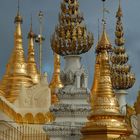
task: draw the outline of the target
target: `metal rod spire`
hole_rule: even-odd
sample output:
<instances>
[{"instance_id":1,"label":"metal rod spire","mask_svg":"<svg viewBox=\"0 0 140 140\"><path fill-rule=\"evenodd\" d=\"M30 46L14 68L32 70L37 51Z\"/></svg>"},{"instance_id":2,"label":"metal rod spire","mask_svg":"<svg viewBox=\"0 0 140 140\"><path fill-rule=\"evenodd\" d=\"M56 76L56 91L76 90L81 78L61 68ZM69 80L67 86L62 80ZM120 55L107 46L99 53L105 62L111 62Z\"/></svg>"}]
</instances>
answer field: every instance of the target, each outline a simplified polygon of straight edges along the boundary
<instances>
[{"instance_id":1,"label":"metal rod spire","mask_svg":"<svg viewBox=\"0 0 140 140\"><path fill-rule=\"evenodd\" d=\"M44 16L42 11L39 11L38 18L39 16L39 34L36 39L36 42L39 43L39 67L40 75L42 72L42 44L45 39L44 38L42 34L43 30L43 18Z\"/></svg>"},{"instance_id":2,"label":"metal rod spire","mask_svg":"<svg viewBox=\"0 0 140 140\"><path fill-rule=\"evenodd\" d=\"M42 35L42 21L44 16L42 11L39 11L38 18L39 16L40 29L40 35Z\"/></svg>"},{"instance_id":3,"label":"metal rod spire","mask_svg":"<svg viewBox=\"0 0 140 140\"><path fill-rule=\"evenodd\" d=\"M105 5L105 0L101 0L103 1L103 19L102 17L103 30L105 30L106 21L105 18L105 14L106 10Z\"/></svg>"},{"instance_id":4,"label":"metal rod spire","mask_svg":"<svg viewBox=\"0 0 140 140\"><path fill-rule=\"evenodd\" d=\"M101 20L105 21L105 1L103 1L103 19Z\"/></svg>"},{"instance_id":5,"label":"metal rod spire","mask_svg":"<svg viewBox=\"0 0 140 140\"><path fill-rule=\"evenodd\" d=\"M98 17L98 40L99 42L100 34L100 22Z\"/></svg>"},{"instance_id":6,"label":"metal rod spire","mask_svg":"<svg viewBox=\"0 0 140 140\"><path fill-rule=\"evenodd\" d=\"M121 0L119 0L119 7L121 4Z\"/></svg>"},{"instance_id":7,"label":"metal rod spire","mask_svg":"<svg viewBox=\"0 0 140 140\"><path fill-rule=\"evenodd\" d=\"M40 31L40 43L39 41L40 49L40 75L42 72L42 21L43 15L42 11L40 11L38 16L39 16L40 29L39 33Z\"/></svg>"},{"instance_id":8,"label":"metal rod spire","mask_svg":"<svg viewBox=\"0 0 140 140\"><path fill-rule=\"evenodd\" d=\"M31 22L30 29L32 32L32 13L31 16Z\"/></svg>"},{"instance_id":9,"label":"metal rod spire","mask_svg":"<svg viewBox=\"0 0 140 140\"><path fill-rule=\"evenodd\" d=\"M17 6L18 10L18 14L19 14L20 8L20 0L18 0L18 8Z\"/></svg>"}]
</instances>

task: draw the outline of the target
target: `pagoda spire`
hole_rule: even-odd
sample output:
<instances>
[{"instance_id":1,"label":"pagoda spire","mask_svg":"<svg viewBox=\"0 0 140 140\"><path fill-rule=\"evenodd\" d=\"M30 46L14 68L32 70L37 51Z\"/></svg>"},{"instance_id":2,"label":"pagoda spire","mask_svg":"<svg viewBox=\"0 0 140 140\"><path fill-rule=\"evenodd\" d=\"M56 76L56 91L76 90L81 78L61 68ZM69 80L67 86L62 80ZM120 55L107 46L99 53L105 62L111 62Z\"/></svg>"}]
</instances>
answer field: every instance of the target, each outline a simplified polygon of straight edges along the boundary
<instances>
[{"instance_id":1,"label":"pagoda spire","mask_svg":"<svg viewBox=\"0 0 140 140\"><path fill-rule=\"evenodd\" d=\"M106 32L106 24L105 15L105 11L104 2L103 5L103 12L102 27L102 34L100 38L96 48L96 52L97 54L102 50L111 51L112 47L112 46L110 42L109 38Z\"/></svg>"},{"instance_id":2,"label":"pagoda spire","mask_svg":"<svg viewBox=\"0 0 140 140\"><path fill-rule=\"evenodd\" d=\"M102 18L103 25L102 34L100 38L96 47L96 59L95 66L94 77L92 86L91 91L91 105L93 106L96 93L99 80L100 74L100 69L99 71L100 67L100 60L101 62L100 58L101 59L99 54L101 50L107 50L108 52L112 50L112 46L110 42L109 38L106 32L106 27L105 14L103 14L103 20Z\"/></svg>"},{"instance_id":3,"label":"pagoda spire","mask_svg":"<svg viewBox=\"0 0 140 140\"><path fill-rule=\"evenodd\" d=\"M93 108L94 106L94 102L96 101L94 101L96 98L96 93L98 88L100 77L100 72L101 66L100 68L101 63L100 65L101 61L101 54L100 54L102 50L104 50L108 52L110 52L112 48L112 46L110 42L109 38L106 31L106 22L104 18L104 14L103 13L102 28L102 33L100 38L96 47L96 57L95 66L94 77L92 86L91 91L91 104Z\"/></svg>"},{"instance_id":4,"label":"pagoda spire","mask_svg":"<svg viewBox=\"0 0 140 140\"><path fill-rule=\"evenodd\" d=\"M122 17L123 15L120 1L119 0L119 5L118 10L116 16L117 20L116 25L115 37L116 35L115 41L116 47L114 47L114 50L111 58L112 64L112 80L113 88L117 90L126 90L130 88L134 85L135 81L135 77L133 73L131 73L131 67L128 63L128 54L127 56L125 48L124 46L125 42L124 38L124 34L122 22Z\"/></svg>"},{"instance_id":5,"label":"pagoda spire","mask_svg":"<svg viewBox=\"0 0 140 140\"><path fill-rule=\"evenodd\" d=\"M91 115L88 117L89 121L86 125L81 131L83 135L83 139L81 140L89 140L93 139L98 140L109 140L117 138L123 136L127 138L131 133L132 132L125 122L125 118L124 116L120 114L119 107L116 97L113 91L111 79L111 72L109 60L109 53L111 50L111 44L108 36L105 29L105 23L103 20L103 28L102 35L96 49L97 56L101 56L100 57L99 65L100 63L99 72L100 74L99 79L97 85L96 94L93 105Z\"/></svg>"},{"instance_id":6,"label":"pagoda spire","mask_svg":"<svg viewBox=\"0 0 140 140\"><path fill-rule=\"evenodd\" d=\"M51 90L52 97L51 101L52 99L51 103L52 101L52 104L54 104L58 102L58 99L56 93L56 89L62 88L63 86L63 85L60 78L60 56L58 54L54 53L54 70L53 74L52 79L49 86Z\"/></svg>"},{"instance_id":7,"label":"pagoda spire","mask_svg":"<svg viewBox=\"0 0 140 140\"><path fill-rule=\"evenodd\" d=\"M35 60L34 44L35 35L32 30L32 18L31 16L31 21L30 30L28 34L28 49L27 64L27 68L29 75L29 77L30 75L32 79L34 84L35 84L39 83L40 79L40 77L37 67Z\"/></svg>"},{"instance_id":8,"label":"pagoda spire","mask_svg":"<svg viewBox=\"0 0 140 140\"><path fill-rule=\"evenodd\" d=\"M90 138L97 140L106 140L115 138L119 138L122 135L127 137L127 136L131 134L131 130L127 125L124 121L125 119L125 117L120 114L119 107L116 97L113 91L111 80L111 74L109 60L109 56L108 51L103 48L96 54L100 56L100 64L99 71L100 75L99 77L95 95L94 98L94 103L92 103L92 113L90 114L89 121L86 125L81 131L83 135L83 140L90 140Z\"/></svg>"},{"instance_id":9,"label":"pagoda spire","mask_svg":"<svg viewBox=\"0 0 140 140\"><path fill-rule=\"evenodd\" d=\"M6 72L1 82L0 87L0 89L6 94L4 95L10 102L14 102L16 99L18 95L22 84L26 87L30 87L32 85L32 81L28 74L27 69L27 65L25 61L24 52L22 44L22 34L21 27L22 21L23 21L19 11L19 0L18 3L18 7L17 14L15 18L14 22L16 26L15 28L14 39L14 48L11 56L9 61L7 65Z\"/></svg>"},{"instance_id":10,"label":"pagoda spire","mask_svg":"<svg viewBox=\"0 0 140 140\"><path fill-rule=\"evenodd\" d=\"M17 14L15 18L14 22L16 26L15 32L14 35L14 42L15 44L14 45L15 49L20 50L24 51L23 50L22 43L22 36L21 25L23 22L23 20L21 16L19 10L20 12L19 7L19 0L18 1L18 7Z\"/></svg>"}]
</instances>

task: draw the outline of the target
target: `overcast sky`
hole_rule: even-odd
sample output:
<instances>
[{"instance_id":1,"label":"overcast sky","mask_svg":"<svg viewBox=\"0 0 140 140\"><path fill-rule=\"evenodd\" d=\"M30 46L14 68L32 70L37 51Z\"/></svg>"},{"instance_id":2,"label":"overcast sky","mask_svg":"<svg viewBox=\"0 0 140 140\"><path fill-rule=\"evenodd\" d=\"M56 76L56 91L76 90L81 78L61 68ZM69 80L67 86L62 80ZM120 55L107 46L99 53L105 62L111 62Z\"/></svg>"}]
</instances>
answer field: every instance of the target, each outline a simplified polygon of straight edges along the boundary
<instances>
[{"instance_id":1,"label":"overcast sky","mask_svg":"<svg viewBox=\"0 0 140 140\"><path fill-rule=\"evenodd\" d=\"M50 81L53 70L53 54L50 45L50 38L54 30L55 26L58 22L58 14L60 10L60 4L61 0L20 0L20 9L23 20L22 30L23 32L23 45L26 55L27 53L27 34L29 30L31 13L33 17L33 29L35 33L38 33L39 29L38 19L37 14L41 9L44 13L44 19L43 34L46 39L43 44L43 71L48 71L48 78ZM136 99L137 93L139 89L140 85L140 62L139 64L140 56L140 17L139 12L140 4L140 0L122 0L123 13L124 15L123 19L125 35L126 42L125 46L129 57L129 62L132 66L132 70L136 76L136 82L134 86L129 92L128 99L128 103L132 104ZM5 71L6 65L10 56L11 52L13 48L14 40L13 42L15 26L13 21L16 14L17 8L17 0L0 0L0 79ZM79 0L80 4L80 9L83 14L84 12L84 17L86 25L88 30L94 33L95 41L93 48L87 53L83 55L82 63L83 63L88 71L89 75L89 87L91 87L92 83L94 70L95 56L94 50L97 43L98 29L98 19L102 19L102 4L101 0ZM116 23L115 17L116 11L118 7L118 0L107 0L106 6L110 13L106 15L107 21L107 31L110 37L112 44L114 44L114 39L115 21ZM36 52L36 59L38 59L38 48L37 43L35 48ZM63 66L63 60L62 63Z\"/></svg>"}]
</instances>

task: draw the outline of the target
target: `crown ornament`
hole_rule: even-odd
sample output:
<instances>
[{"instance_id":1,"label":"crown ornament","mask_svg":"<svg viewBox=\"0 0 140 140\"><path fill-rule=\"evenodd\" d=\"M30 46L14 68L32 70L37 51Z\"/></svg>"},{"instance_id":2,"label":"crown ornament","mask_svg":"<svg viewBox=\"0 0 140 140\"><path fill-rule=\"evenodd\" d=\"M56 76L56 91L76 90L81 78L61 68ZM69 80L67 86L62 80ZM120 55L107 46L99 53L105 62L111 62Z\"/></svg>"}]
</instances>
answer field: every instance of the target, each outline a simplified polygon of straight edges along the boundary
<instances>
[{"instance_id":1,"label":"crown ornament","mask_svg":"<svg viewBox=\"0 0 140 140\"><path fill-rule=\"evenodd\" d=\"M130 88L134 85L135 81L135 76L131 71L131 67L128 63L129 58L126 52L126 50L124 46L125 43L124 34L122 21L121 19L123 15L122 10L120 3L119 2L119 7L116 16L117 20L116 25L116 29L115 34L116 38L115 39L115 43L116 47L113 48L113 52L111 56L112 66L112 84L114 89L119 90L126 90Z\"/></svg>"},{"instance_id":2,"label":"crown ornament","mask_svg":"<svg viewBox=\"0 0 140 140\"><path fill-rule=\"evenodd\" d=\"M83 53L85 53L89 51L93 44L93 37L92 33L88 32L86 27L83 22L84 19L82 14L80 13L79 8L79 4L77 0L63 0L63 1L61 4L61 11L59 15L59 24L56 26L54 34L52 36L51 40L51 44L53 51L62 56L71 55L79 55Z\"/></svg>"}]
</instances>

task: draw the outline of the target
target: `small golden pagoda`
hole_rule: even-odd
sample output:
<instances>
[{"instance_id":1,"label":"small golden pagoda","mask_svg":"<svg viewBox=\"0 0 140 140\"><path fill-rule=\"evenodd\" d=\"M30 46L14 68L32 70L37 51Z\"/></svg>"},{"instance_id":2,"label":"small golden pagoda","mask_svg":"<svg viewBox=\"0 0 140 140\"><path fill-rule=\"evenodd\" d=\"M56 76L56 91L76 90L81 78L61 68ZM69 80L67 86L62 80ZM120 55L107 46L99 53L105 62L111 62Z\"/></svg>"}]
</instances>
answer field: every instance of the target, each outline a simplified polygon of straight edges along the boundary
<instances>
[{"instance_id":1,"label":"small golden pagoda","mask_svg":"<svg viewBox=\"0 0 140 140\"><path fill-rule=\"evenodd\" d=\"M15 29L14 40L14 48L11 56L9 61L7 65L6 72L0 84L0 91L1 89L4 93L5 98L11 102L14 102L16 99L19 93L19 91L21 88L22 83L25 87L30 87L33 83L31 78L28 74L27 67L27 65L25 61L24 55L24 51L22 45L22 32L21 30L22 18L19 13L19 9L15 18L16 30Z\"/></svg>"},{"instance_id":2,"label":"small golden pagoda","mask_svg":"<svg viewBox=\"0 0 140 140\"><path fill-rule=\"evenodd\" d=\"M99 62L100 68L99 66L99 71L100 75L98 81L96 92L94 98L94 102L92 107L92 111L89 117L88 116L89 122L87 122L85 127L83 127L81 131L83 135L83 136L82 140L112 140L121 137L125 137L127 138L132 132L132 131L125 122L125 118L124 116L120 114L119 107L116 97L113 91L111 80L111 70L109 60L109 51L111 51L111 44L107 35L105 27L105 20L102 21L104 21L103 26L103 32L99 42L96 49L97 56L99 56L100 57Z\"/></svg>"},{"instance_id":3,"label":"small golden pagoda","mask_svg":"<svg viewBox=\"0 0 140 140\"><path fill-rule=\"evenodd\" d=\"M50 82L49 86L51 90L51 103L54 104L58 102L58 99L56 93L56 89L62 88L63 86L63 85L60 78L60 56L58 54L54 53L54 70L51 82Z\"/></svg>"},{"instance_id":4,"label":"small golden pagoda","mask_svg":"<svg viewBox=\"0 0 140 140\"><path fill-rule=\"evenodd\" d=\"M40 82L40 74L39 74L35 60L34 44L35 35L32 30L32 20L31 23L30 32L28 34L28 49L27 64L27 70L29 75L32 79L33 83L36 84Z\"/></svg>"},{"instance_id":5,"label":"small golden pagoda","mask_svg":"<svg viewBox=\"0 0 140 140\"><path fill-rule=\"evenodd\" d=\"M127 63L128 61L128 54L127 56L125 48L124 46L125 42L124 35L123 27L121 18L122 18L123 15L121 5L119 0L119 5L118 10L116 15L117 21L116 26L115 37L116 35L115 43L116 47L114 47L113 52L112 56L111 54L112 68L112 76L111 76L113 88L116 90L126 90L130 88L134 85L135 81L135 76L131 71L131 66Z\"/></svg>"}]
</instances>

